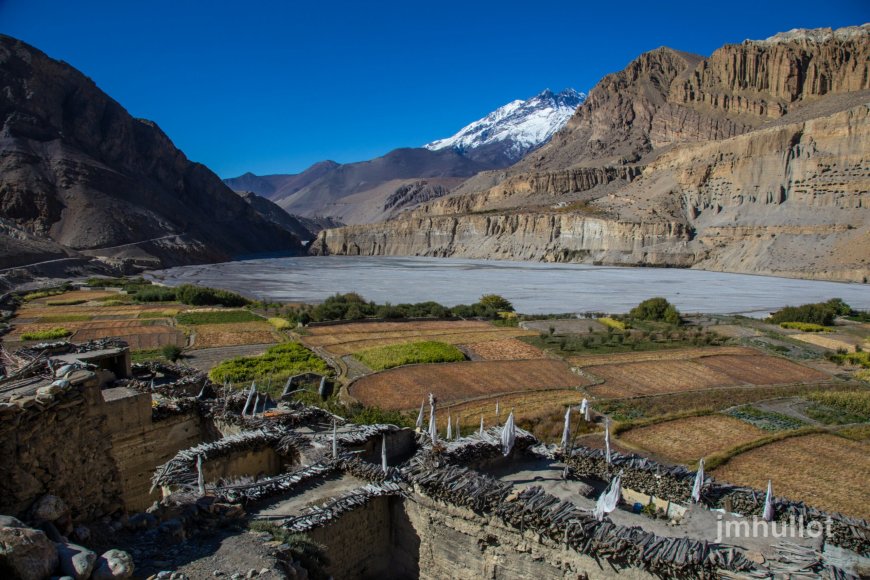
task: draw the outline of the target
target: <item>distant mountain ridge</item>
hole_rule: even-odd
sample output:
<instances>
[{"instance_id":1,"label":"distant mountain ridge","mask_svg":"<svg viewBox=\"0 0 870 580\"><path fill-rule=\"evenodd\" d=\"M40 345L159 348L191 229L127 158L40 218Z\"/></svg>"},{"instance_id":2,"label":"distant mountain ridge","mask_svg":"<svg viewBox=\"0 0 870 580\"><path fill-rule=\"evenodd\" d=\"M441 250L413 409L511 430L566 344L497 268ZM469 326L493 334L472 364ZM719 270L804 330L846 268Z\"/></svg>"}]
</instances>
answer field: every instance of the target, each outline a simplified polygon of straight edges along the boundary
<instances>
[{"instance_id":1,"label":"distant mountain ridge","mask_svg":"<svg viewBox=\"0 0 870 580\"><path fill-rule=\"evenodd\" d=\"M258 175L247 173L223 181L237 192L252 192L272 200L289 213L302 218L329 216L350 224L367 223L389 218L417 204L446 195L454 187L482 171L507 167L547 142L571 117L586 96L570 88L556 94L548 89L530 99L513 101L467 126L452 137L433 142L422 148L399 148L372 160L343 164L327 161L320 162L297 174Z\"/></svg>"},{"instance_id":2,"label":"distant mountain ridge","mask_svg":"<svg viewBox=\"0 0 870 580\"><path fill-rule=\"evenodd\" d=\"M285 229L265 219L204 166L190 161L153 122L135 118L79 71L14 38L0 35L0 85L4 88L0 103L0 269L67 257L86 263L98 262L124 270L226 260L258 253L302 253L300 241Z\"/></svg>"},{"instance_id":3,"label":"distant mountain ridge","mask_svg":"<svg viewBox=\"0 0 870 580\"><path fill-rule=\"evenodd\" d=\"M425 145L426 149L435 151L450 148L470 158L506 166L518 161L531 151L543 145L566 124L586 98L585 94L572 89L566 89L556 95L548 89L527 100L515 100L499 108L482 118L467 125L451 137L434 141Z\"/></svg>"}]
</instances>

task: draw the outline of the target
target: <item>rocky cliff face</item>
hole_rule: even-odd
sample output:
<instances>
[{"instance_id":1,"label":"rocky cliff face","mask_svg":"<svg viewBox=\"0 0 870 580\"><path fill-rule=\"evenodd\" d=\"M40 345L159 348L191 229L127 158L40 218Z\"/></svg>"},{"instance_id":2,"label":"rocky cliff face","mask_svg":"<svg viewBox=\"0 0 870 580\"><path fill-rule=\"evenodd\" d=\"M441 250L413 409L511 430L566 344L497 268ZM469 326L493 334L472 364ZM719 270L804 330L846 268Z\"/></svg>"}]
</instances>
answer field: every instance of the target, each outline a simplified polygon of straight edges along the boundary
<instances>
[{"instance_id":1,"label":"rocky cliff face","mask_svg":"<svg viewBox=\"0 0 870 580\"><path fill-rule=\"evenodd\" d=\"M102 92L92 81L65 63L55 61L36 49L10 37L0 36L0 216L32 237L75 254L82 252L108 260L127 261L153 266L224 260L241 255L268 252L301 252L301 245L294 236L262 218L205 166L189 161L154 123L132 118L120 105ZM20 238L13 253L4 242L1 252L4 264L15 265L29 263L43 256L36 244L32 252L22 251Z\"/></svg>"},{"instance_id":2,"label":"rocky cliff face","mask_svg":"<svg viewBox=\"0 0 870 580\"><path fill-rule=\"evenodd\" d=\"M870 25L839 30L795 31L766 40L725 46L707 59L663 48L641 56L622 72L604 77L565 128L545 146L506 171L480 174L447 196L418 207L392 222L323 232L311 250L320 253L401 254L575 261L620 264L676 266L865 282L870 274L868 195L870 188L870 68Z\"/></svg>"}]
</instances>

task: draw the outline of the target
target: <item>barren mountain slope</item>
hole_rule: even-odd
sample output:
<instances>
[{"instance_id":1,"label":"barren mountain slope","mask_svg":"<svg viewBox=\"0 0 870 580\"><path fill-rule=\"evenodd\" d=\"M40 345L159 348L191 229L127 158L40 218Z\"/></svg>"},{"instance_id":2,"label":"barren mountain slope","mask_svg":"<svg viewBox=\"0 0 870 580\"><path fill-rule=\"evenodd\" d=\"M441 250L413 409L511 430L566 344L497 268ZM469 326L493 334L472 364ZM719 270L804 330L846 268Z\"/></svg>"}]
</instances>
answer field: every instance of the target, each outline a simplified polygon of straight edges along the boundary
<instances>
[{"instance_id":1,"label":"barren mountain slope","mask_svg":"<svg viewBox=\"0 0 870 580\"><path fill-rule=\"evenodd\" d=\"M604 77L568 124L551 142L506 171L484 173L463 184L455 193L416 208L390 223L323 232L312 251L334 253L445 255L676 266L862 281L870 274L867 238L870 179L870 124L866 105L870 100L870 26L838 30L794 31L770 39L725 46L708 59L660 48L636 59L625 71Z\"/></svg>"},{"instance_id":2,"label":"barren mountain slope","mask_svg":"<svg viewBox=\"0 0 870 580\"><path fill-rule=\"evenodd\" d=\"M131 261L150 266L225 260L235 256L266 252L300 252L300 241L285 230L265 220L203 165L190 162L154 123L133 118L82 73L13 38L0 35L0 124L0 216L19 230L27 232L32 240L0 243L0 261L7 265L26 264L57 256L57 251L41 252L39 242L65 252L83 252L115 262ZM9 230L0 231L0 240L10 240Z\"/></svg>"}]
</instances>

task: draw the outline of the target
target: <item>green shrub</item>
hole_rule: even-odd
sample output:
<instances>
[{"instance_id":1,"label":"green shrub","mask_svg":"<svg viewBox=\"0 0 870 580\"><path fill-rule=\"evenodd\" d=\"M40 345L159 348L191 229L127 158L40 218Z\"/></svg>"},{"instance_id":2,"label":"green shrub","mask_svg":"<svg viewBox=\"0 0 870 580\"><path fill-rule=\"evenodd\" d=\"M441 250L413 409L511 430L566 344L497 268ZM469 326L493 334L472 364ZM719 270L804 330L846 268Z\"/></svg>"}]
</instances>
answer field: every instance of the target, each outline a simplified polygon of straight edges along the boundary
<instances>
[{"instance_id":1,"label":"green shrub","mask_svg":"<svg viewBox=\"0 0 870 580\"><path fill-rule=\"evenodd\" d=\"M176 290L172 288L160 286L151 286L137 291L134 295L134 300L137 302L167 302L176 300Z\"/></svg>"},{"instance_id":2,"label":"green shrub","mask_svg":"<svg viewBox=\"0 0 870 580\"><path fill-rule=\"evenodd\" d=\"M627 328L624 322L614 319L610 317L603 317L598 319L597 321L611 329L623 331Z\"/></svg>"},{"instance_id":3,"label":"green shrub","mask_svg":"<svg viewBox=\"0 0 870 580\"><path fill-rule=\"evenodd\" d=\"M643 301L629 312L629 317L638 320L659 321L677 325L681 322L680 315L676 308L668 302L665 298L659 297L655 297Z\"/></svg>"},{"instance_id":4,"label":"green shrub","mask_svg":"<svg viewBox=\"0 0 870 580\"><path fill-rule=\"evenodd\" d=\"M823 303L816 303L806 304L799 306L788 306L772 314L768 319L769 323L780 324L786 322L798 322L809 323L824 326L829 326L833 324L834 320L837 316L850 314L852 310L850 306L846 304L840 299L835 298Z\"/></svg>"},{"instance_id":5,"label":"green shrub","mask_svg":"<svg viewBox=\"0 0 870 580\"><path fill-rule=\"evenodd\" d=\"M177 300L185 304L197 306L215 306L240 307L248 305L250 301L239 294L229 291L197 286L188 284L175 287L175 293Z\"/></svg>"},{"instance_id":6,"label":"green shrub","mask_svg":"<svg viewBox=\"0 0 870 580\"><path fill-rule=\"evenodd\" d=\"M408 364L452 362L465 360L465 356L459 349L452 345L434 341L417 342L383 346L365 350L354 354L354 357L373 370L382 370Z\"/></svg>"},{"instance_id":7,"label":"green shrub","mask_svg":"<svg viewBox=\"0 0 870 580\"><path fill-rule=\"evenodd\" d=\"M192 312L185 312L179 313L176 317L177 323L185 325L220 324L242 323L258 321L262 321L262 318L246 310L214 310L216 311Z\"/></svg>"},{"instance_id":8,"label":"green shrub","mask_svg":"<svg viewBox=\"0 0 870 580\"><path fill-rule=\"evenodd\" d=\"M485 294L479 299L478 304L482 305L483 307L492 309L498 312L514 312L514 307L508 300L501 296L496 294Z\"/></svg>"},{"instance_id":9,"label":"green shrub","mask_svg":"<svg viewBox=\"0 0 870 580\"><path fill-rule=\"evenodd\" d=\"M243 387L255 380L263 386L268 379L272 380L271 389L272 395L279 395L287 378L291 376L307 372L322 374L328 374L330 369L326 362L299 343L289 342L271 347L263 355L252 357L237 357L220 363L208 375L215 383L241 383Z\"/></svg>"},{"instance_id":10,"label":"green shrub","mask_svg":"<svg viewBox=\"0 0 870 580\"><path fill-rule=\"evenodd\" d=\"M278 330L282 330L289 329L292 327L291 323L286 319L277 317L273 317L268 319L269 323Z\"/></svg>"},{"instance_id":11,"label":"green shrub","mask_svg":"<svg viewBox=\"0 0 870 580\"><path fill-rule=\"evenodd\" d=\"M70 336L72 332L66 328L56 327L51 329L45 330L27 332L21 333L21 339L27 341L35 341L54 340Z\"/></svg>"},{"instance_id":12,"label":"green shrub","mask_svg":"<svg viewBox=\"0 0 870 580\"><path fill-rule=\"evenodd\" d=\"M182 356L183 352L179 346L169 344L165 345L161 348L161 353L163 357L170 361L175 362L179 360Z\"/></svg>"}]
</instances>

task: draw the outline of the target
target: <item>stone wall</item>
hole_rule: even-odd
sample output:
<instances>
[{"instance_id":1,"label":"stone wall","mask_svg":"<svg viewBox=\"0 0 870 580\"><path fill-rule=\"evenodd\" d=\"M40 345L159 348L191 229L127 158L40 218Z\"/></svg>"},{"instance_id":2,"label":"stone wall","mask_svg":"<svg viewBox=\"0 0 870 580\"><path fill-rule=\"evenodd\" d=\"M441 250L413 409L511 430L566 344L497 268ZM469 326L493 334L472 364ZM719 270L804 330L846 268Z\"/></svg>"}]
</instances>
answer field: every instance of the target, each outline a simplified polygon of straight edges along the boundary
<instances>
[{"instance_id":1,"label":"stone wall","mask_svg":"<svg viewBox=\"0 0 870 580\"><path fill-rule=\"evenodd\" d=\"M393 538L390 502L402 502L390 497L375 498L363 507L350 512L339 518L329 525L313 529L308 534L315 541L326 546L330 562L329 571L334 578L358 578L362 579L390 577L398 579L416 577L411 571L391 566ZM409 566L410 557L395 558Z\"/></svg>"},{"instance_id":2,"label":"stone wall","mask_svg":"<svg viewBox=\"0 0 870 580\"><path fill-rule=\"evenodd\" d=\"M71 376L71 385L54 393L24 398L10 403L3 403L0 409L0 463L4 468L0 483L0 513L23 517L36 498L49 493L62 498L71 509L73 519L77 521L91 520L122 508L122 488L117 467L111 456L112 441L108 434L105 407L95 374L82 372L77 376Z\"/></svg>"},{"instance_id":3,"label":"stone wall","mask_svg":"<svg viewBox=\"0 0 870 580\"><path fill-rule=\"evenodd\" d=\"M203 469L205 481L210 483L222 478L234 479L244 476L253 477L259 479L259 477L276 475L284 471L286 465L284 460L272 447L266 447L259 449L245 450L203 462Z\"/></svg>"},{"instance_id":4,"label":"stone wall","mask_svg":"<svg viewBox=\"0 0 870 580\"><path fill-rule=\"evenodd\" d=\"M455 507L415 494L412 499L405 500L395 497L376 498L363 507L346 514L329 525L311 530L308 534L313 540L326 546L331 562L329 572L336 578L375 578L379 577L435 579L448 578L486 578L495 580L519 578L543 579L572 577L605 578L653 578L648 573L636 568L615 568L543 539L531 532L524 533L506 526L496 518L485 518L465 509Z\"/></svg>"},{"instance_id":5,"label":"stone wall","mask_svg":"<svg viewBox=\"0 0 870 580\"><path fill-rule=\"evenodd\" d=\"M161 498L160 490L150 493L152 475L155 468L172 458L179 450L194 446L210 438L210 430L203 422L196 411L167 417L159 421L152 421L151 395L122 387L103 391L107 416L107 429L111 438L111 454L118 468L125 507L130 511L142 511Z\"/></svg>"}]
</instances>

